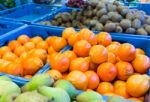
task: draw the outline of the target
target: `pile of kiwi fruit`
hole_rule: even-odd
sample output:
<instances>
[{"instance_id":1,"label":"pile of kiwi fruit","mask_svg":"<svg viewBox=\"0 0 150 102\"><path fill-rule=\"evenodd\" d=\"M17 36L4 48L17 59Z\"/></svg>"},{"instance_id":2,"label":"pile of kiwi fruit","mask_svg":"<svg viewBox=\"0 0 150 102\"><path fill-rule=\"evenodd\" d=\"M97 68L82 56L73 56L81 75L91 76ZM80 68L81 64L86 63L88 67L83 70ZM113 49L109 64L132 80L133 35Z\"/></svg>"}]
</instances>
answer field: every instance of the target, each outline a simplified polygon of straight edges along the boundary
<instances>
[{"instance_id":1,"label":"pile of kiwi fruit","mask_svg":"<svg viewBox=\"0 0 150 102\"><path fill-rule=\"evenodd\" d=\"M48 21L44 21L40 22L40 24L49 25L59 26L66 27L72 27L81 29L84 28L89 28L90 30L99 31L113 32L122 33L135 34L146 35L150 34L150 16L146 15L147 14L143 11L142 11L135 9L129 9L129 7L122 5L115 1L116 2L112 2L102 1L100 2L92 0L90 2L86 2L81 8L80 10L76 10L74 9L70 12L64 12L56 14L53 20Z\"/></svg>"}]
</instances>

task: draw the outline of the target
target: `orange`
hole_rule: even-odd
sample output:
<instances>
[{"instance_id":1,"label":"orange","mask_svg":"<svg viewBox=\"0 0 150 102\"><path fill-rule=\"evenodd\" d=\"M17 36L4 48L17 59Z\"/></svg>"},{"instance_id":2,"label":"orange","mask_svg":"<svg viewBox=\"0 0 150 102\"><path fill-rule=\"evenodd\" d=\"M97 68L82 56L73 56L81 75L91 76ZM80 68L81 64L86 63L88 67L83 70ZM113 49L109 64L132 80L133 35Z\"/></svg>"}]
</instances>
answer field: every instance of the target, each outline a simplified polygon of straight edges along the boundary
<instances>
[{"instance_id":1,"label":"orange","mask_svg":"<svg viewBox=\"0 0 150 102\"><path fill-rule=\"evenodd\" d=\"M1 58L0 63L0 72L2 72L6 73L6 69L11 62L10 61L2 60Z\"/></svg>"},{"instance_id":2,"label":"orange","mask_svg":"<svg viewBox=\"0 0 150 102\"><path fill-rule=\"evenodd\" d=\"M55 38L51 45L54 49L54 50L58 52L59 51L67 45L67 43L65 39L60 37L56 37L58 38Z\"/></svg>"},{"instance_id":3,"label":"orange","mask_svg":"<svg viewBox=\"0 0 150 102\"><path fill-rule=\"evenodd\" d=\"M68 74L66 80L70 81L77 89L82 90L86 90L88 85L88 78L87 77L83 72L79 71L75 70L77 71L73 71Z\"/></svg>"},{"instance_id":4,"label":"orange","mask_svg":"<svg viewBox=\"0 0 150 102\"><path fill-rule=\"evenodd\" d=\"M129 96L128 92L127 94L126 83L123 81L117 80L119 81L115 81L114 86L114 90L115 94L116 94L125 98L128 98Z\"/></svg>"},{"instance_id":5,"label":"orange","mask_svg":"<svg viewBox=\"0 0 150 102\"><path fill-rule=\"evenodd\" d=\"M30 41L30 38L26 35L22 35L18 37L17 41L18 41L22 44L24 44Z\"/></svg>"},{"instance_id":6,"label":"orange","mask_svg":"<svg viewBox=\"0 0 150 102\"><path fill-rule=\"evenodd\" d=\"M19 41L13 40L8 43L9 48L13 51L18 47L22 45L21 44Z\"/></svg>"},{"instance_id":7,"label":"orange","mask_svg":"<svg viewBox=\"0 0 150 102\"><path fill-rule=\"evenodd\" d=\"M70 61L75 60L73 59L77 58L76 54L72 51L68 50L68 51L63 52L64 55L68 57Z\"/></svg>"},{"instance_id":8,"label":"orange","mask_svg":"<svg viewBox=\"0 0 150 102\"><path fill-rule=\"evenodd\" d=\"M12 62L9 64L8 65L6 69L6 73L17 76L22 76L23 74L23 68L22 64L16 62Z\"/></svg>"},{"instance_id":9,"label":"orange","mask_svg":"<svg viewBox=\"0 0 150 102\"><path fill-rule=\"evenodd\" d=\"M37 57L29 57L25 59L24 60L22 64L24 69L24 75L32 75L36 73L41 67L43 67L44 64L43 63L41 59Z\"/></svg>"},{"instance_id":10,"label":"orange","mask_svg":"<svg viewBox=\"0 0 150 102\"><path fill-rule=\"evenodd\" d=\"M105 62L105 63L100 64L97 70L97 73L101 80L104 81L109 81L107 82L112 81L116 78L117 74L117 68L116 68L114 64L113 66L113 64L109 62Z\"/></svg>"},{"instance_id":11,"label":"orange","mask_svg":"<svg viewBox=\"0 0 150 102\"><path fill-rule=\"evenodd\" d=\"M118 79L123 80L127 80L129 76L131 76L134 72L134 70L131 64L127 62L123 61L120 61L116 63L116 69L117 67L118 76L117 74Z\"/></svg>"},{"instance_id":12,"label":"orange","mask_svg":"<svg viewBox=\"0 0 150 102\"><path fill-rule=\"evenodd\" d=\"M70 27L65 29L64 30L62 33L62 37L67 40L68 39L70 35L76 34L76 32L74 28Z\"/></svg>"},{"instance_id":13,"label":"orange","mask_svg":"<svg viewBox=\"0 0 150 102\"><path fill-rule=\"evenodd\" d=\"M27 52L23 52L20 56L20 58L19 56L20 60L23 60L27 58L28 56L29 58L29 54Z\"/></svg>"},{"instance_id":14,"label":"orange","mask_svg":"<svg viewBox=\"0 0 150 102\"><path fill-rule=\"evenodd\" d=\"M136 55L140 54L145 55L145 54L144 50L140 49L141 48L136 48Z\"/></svg>"},{"instance_id":15,"label":"orange","mask_svg":"<svg viewBox=\"0 0 150 102\"><path fill-rule=\"evenodd\" d=\"M139 99L134 97L131 97L127 99L135 102L143 102L143 101Z\"/></svg>"},{"instance_id":16,"label":"orange","mask_svg":"<svg viewBox=\"0 0 150 102\"><path fill-rule=\"evenodd\" d=\"M25 75L24 78L28 78L26 79L32 78L32 75Z\"/></svg>"},{"instance_id":17,"label":"orange","mask_svg":"<svg viewBox=\"0 0 150 102\"><path fill-rule=\"evenodd\" d=\"M128 94L134 97L140 97L146 94L147 91L149 91L150 85L149 80L150 82L150 80L149 76L145 75L136 74L131 76L130 76L127 81L126 84L126 86Z\"/></svg>"},{"instance_id":18,"label":"orange","mask_svg":"<svg viewBox=\"0 0 150 102\"><path fill-rule=\"evenodd\" d=\"M132 64L136 72L143 74L146 73L146 72L150 66L150 61L149 57L148 57L145 55L137 55L136 57L132 62Z\"/></svg>"},{"instance_id":19,"label":"orange","mask_svg":"<svg viewBox=\"0 0 150 102\"><path fill-rule=\"evenodd\" d=\"M69 70L71 71L78 70L84 72L86 72L89 68L89 61L86 60L86 58L84 58L78 57L80 58L76 58L70 62L70 66Z\"/></svg>"},{"instance_id":20,"label":"orange","mask_svg":"<svg viewBox=\"0 0 150 102\"><path fill-rule=\"evenodd\" d=\"M113 54L117 55L117 50L118 52L119 45L115 44L110 44L110 45L106 47L108 51L108 52L112 52Z\"/></svg>"},{"instance_id":21,"label":"orange","mask_svg":"<svg viewBox=\"0 0 150 102\"><path fill-rule=\"evenodd\" d=\"M36 48L41 49L47 50L48 48L48 43L47 45L46 41L40 41L40 42L36 44Z\"/></svg>"},{"instance_id":22,"label":"orange","mask_svg":"<svg viewBox=\"0 0 150 102\"><path fill-rule=\"evenodd\" d=\"M89 89L93 89L93 90L97 88L99 84L100 80L97 74L93 71L88 71L86 72L85 73L86 77L87 75L88 80L88 84L87 88Z\"/></svg>"},{"instance_id":23,"label":"orange","mask_svg":"<svg viewBox=\"0 0 150 102\"><path fill-rule=\"evenodd\" d=\"M57 37L58 36L51 36L47 37L46 41L49 46L51 46L54 41Z\"/></svg>"},{"instance_id":24,"label":"orange","mask_svg":"<svg viewBox=\"0 0 150 102\"><path fill-rule=\"evenodd\" d=\"M45 64L45 62L47 58L47 52L43 49L33 49L29 51L28 55L31 56L37 57L40 58Z\"/></svg>"},{"instance_id":25,"label":"orange","mask_svg":"<svg viewBox=\"0 0 150 102\"><path fill-rule=\"evenodd\" d=\"M114 88L112 84L108 82L101 82L96 90L98 93L103 94L110 93L114 92Z\"/></svg>"},{"instance_id":26,"label":"orange","mask_svg":"<svg viewBox=\"0 0 150 102\"><path fill-rule=\"evenodd\" d=\"M2 59L9 61L13 61L18 58L15 54L11 52L9 52L5 53L2 57Z\"/></svg>"},{"instance_id":27,"label":"orange","mask_svg":"<svg viewBox=\"0 0 150 102\"><path fill-rule=\"evenodd\" d=\"M105 32L101 32L96 36L98 44L105 46L107 46L111 44L112 40L111 35L109 33Z\"/></svg>"},{"instance_id":28,"label":"orange","mask_svg":"<svg viewBox=\"0 0 150 102\"><path fill-rule=\"evenodd\" d=\"M8 46L4 46L0 48L0 54L2 57L5 53L10 52L11 52L11 50Z\"/></svg>"},{"instance_id":29,"label":"orange","mask_svg":"<svg viewBox=\"0 0 150 102\"><path fill-rule=\"evenodd\" d=\"M52 46L51 45L48 49L48 54L51 54L56 52Z\"/></svg>"},{"instance_id":30,"label":"orange","mask_svg":"<svg viewBox=\"0 0 150 102\"><path fill-rule=\"evenodd\" d=\"M85 40L79 40L81 41L77 41L73 46L73 51L80 57L87 57L89 55L90 47L91 49L91 44L89 43Z\"/></svg>"},{"instance_id":31,"label":"orange","mask_svg":"<svg viewBox=\"0 0 150 102\"><path fill-rule=\"evenodd\" d=\"M67 71L69 67L70 61L68 57L63 55L64 54L56 53L58 54L51 55L48 59L50 64L52 68L53 69L57 70L61 72L66 72Z\"/></svg>"},{"instance_id":32,"label":"orange","mask_svg":"<svg viewBox=\"0 0 150 102\"><path fill-rule=\"evenodd\" d=\"M116 41L112 41L111 44L121 45L120 44L120 43Z\"/></svg>"},{"instance_id":33,"label":"orange","mask_svg":"<svg viewBox=\"0 0 150 102\"><path fill-rule=\"evenodd\" d=\"M80 40L79 35L79 33L75 33L77 34L73 34L69 36L68 41L69 45L73 46L75 42L79 41Z\"/></svg>"},{"instance_id":34,"label":"orange","mask_svg":"<svg viewBox=\"0 0 150 102\"><path fill-rule=\"evenodd\" d=\"M14 51L14 53L18 56L19 56L23 53L28 51L27 50L25 46L21 46L17 47Z\"/></svg>"},{"instance_id":35,"label":"orange","mask_svg":"<svg viewBox=\"0 0 150 102\"><path fill-rule=\"evenodd\" d=\"M80 40L84 40L88 41L91 45L96 45L97 43L97 41L94 33L88 29L86 28L84 28L80 30L79 35Z\"/></svg>"},{"instance_id":36,"label":"orange","mask_svg":"<svg viewBox=\"0 0 150 102\"><path fill-rule=\"evenodd\" d=\"M62 74L57 70L52 70L54 69L50 70L46 73L49 74L55 81L63 78Z\"/></svg>"},{"instance_id":37,"label":"orange","mask_svg":"<svg viewBox=\"0 0 150 102\"><path fill-rule=\"evenodd\" d=\"M123 43L125 44L121 44L118 49L117 54L117 55L121 60L126 61L130 61L134 60L134 59L136 55L136 50L134 46L128 43Z\"/></svg>"},{"instance_id":38,"label":"orange","mask_svg":"<svg viewBox=\"0 0 150 102\"><path fill-rule=\"evenodd\" d=\"M89 70L95 71L96 73L98 66L98 64L96 64L91 61L89 63Z\"/></svg>"},{"instance_id":39,"label":"orange","mask_svg":"<svg viewBox=\"0 0 150 102\"><path fill-rule=\"evenodd\" d=\"M95 45L91 47L89 54L90 58L93 63L100 64L106 61L107 61L108 57L108 53L107 49L103 46L99 45Z\"/></svg>"},{"instance_id":40,"label":"orange","mask_svg":"<svg viewBox=\"0 0 150 102\"><path fill-rule=\"evenodd\" d=\"M36 36L32 38L29 40L35 44L40 43L38 42L43 41L42 37L38 36Z\"/></svg>"},{"instance_id":41,"label":"orange","mask_svg":"<svg viewBox=\"0 0 150 102\"><path fill-rule=\"evenodd\" d=\"M117 80L114 82L114 87L117 88L121 87L126 85L126 82L125 81Z\"/></svg>"},{"instance_id":42,"label":"orange","mask_svg":"<svg viewBox=\"0 0 150 102\"><path fill-rule=\"evenodd\" d=\"M113 64L117 63L116 62L116 58L115 54L111 53L113 52L108 52L108 62L112 63Z\"/></svg>"},{"instance_id":43,"label":"orange","mask_svg":"<svg viewBox=\"0 0 150 102\"><path fill-rule=\"evenodd\" d=\"M25 48L28 50L34 49L35 48L35 44L32 42L28 42L24 44Z\"/></svg>"}]
</instances>

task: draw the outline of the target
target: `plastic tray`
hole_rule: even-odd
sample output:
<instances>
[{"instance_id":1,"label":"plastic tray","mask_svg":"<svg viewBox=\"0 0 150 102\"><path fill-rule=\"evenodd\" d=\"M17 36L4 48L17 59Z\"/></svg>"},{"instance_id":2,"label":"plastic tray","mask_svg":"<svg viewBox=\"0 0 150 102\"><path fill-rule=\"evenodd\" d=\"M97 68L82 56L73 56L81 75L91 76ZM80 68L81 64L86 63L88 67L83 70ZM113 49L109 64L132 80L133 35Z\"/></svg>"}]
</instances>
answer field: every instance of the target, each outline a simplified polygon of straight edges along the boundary
<instances>
[{"instance_id":1,"label":"plastic tray","mask_svg":"<svg viewBox=\"0 0 150 102\"><path fill-rule=\"evenodd\" d=\"M61 30L58 30L51 28L38 27L32 26L25 26L21 28L13 31L6 35L0 37L0 47L6 45L8 42L12 40L17 39L17 37L23 34L25 34L31 37L36 36L40 36L44 39L48 37L49 36L61 36ZM29 81L31 80L29 79L27 79L19 76L15 76L3 73L0 73L0 76L5 75L6 75L11 78L14 82L21 86L23 85ZM39 74L47 72L50 68L49 64L48 63L44 65L36 74ZM59 52L61 52L65 51L66 48L65 48L63 49L61 49L63 50Z\"/></svg>"},{"instance_id":2,"label":"plastic tray","mask_svg":"<svg viewBox=\"0 0 150 102\"><path fill-rule=\"evenodd\" d=\"M15 22L5 21L1 19L0 20L0 36L1 36L8 33L13 30L16 29L20 28L21 27L25 25L23 23L19 23Z\"/></svg>"},{"instance_id":3,"label":"plastic tray","mask_svg":"<svg viewBox=\"0 0 150 102\"><path fill-rule=\"evenodd\" d=\"M58 27L63 29L66 27L56 26L50 25L46 25L40 24L41 21L45 21L49 20L50 21L54 19L55 15L57 15L59 13L66 12L70 12L74 10L77 11L75 10L79 10L81 9L77 9L68 7L62 7L62 8L56 11L51 15L48 15L42 18L37 20L38 21L36 21L31 24L45 27L49 27L49 26L58 28ZM131 34L121 33L115 33L113 32L109 34L114 35L124 36L135 37L141 37L139 38L143 37L141 38L146 38L150 39L150 36L138 35Z\"/></svg>"},{"instance_id":4,"label":"plastic tray","mask_svg":"<svg viewBox=\"0 0 150 102\"><path fill-rule=\"evenodd\" d=\"M0 16L4 19L10 20L13 21L17 21L26 23L30 23L39 19L40 18L47 16L45 15L49 15L51 14L55 11L61 7L57 6L52 6L41 4L37 4L32 3L28 4L25 4L11 9L5 10L0 12Z\"/></svg>"}]
</instances>

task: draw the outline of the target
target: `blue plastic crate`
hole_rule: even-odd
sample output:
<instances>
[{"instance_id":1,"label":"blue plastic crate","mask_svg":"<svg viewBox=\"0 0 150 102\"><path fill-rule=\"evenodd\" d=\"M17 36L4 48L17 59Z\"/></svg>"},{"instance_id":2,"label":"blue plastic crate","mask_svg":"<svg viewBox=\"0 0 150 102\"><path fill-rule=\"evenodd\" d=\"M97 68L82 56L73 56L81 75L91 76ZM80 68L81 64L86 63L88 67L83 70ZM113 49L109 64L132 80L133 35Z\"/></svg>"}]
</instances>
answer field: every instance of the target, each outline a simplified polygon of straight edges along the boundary
<instances>
[{"instance_id":1,"label":"blue plastic crate","mask_svg":"<svg viewBox=\"0 0 150 102\"><path fill-rule=\"evenodd\" d=\"M34 27L36 26L25 26L21 28L13 31L6 35L1 36L0 39L0 47L8 44L9 41L17 39L18 37L19 36L23 34L25 34L29 36L29 37L40 36L44 39L45 39L49 36L61 36L61 30L57 30L53 28L36 27ZM31 80L29 79L23 78L19 76L17 76L9 75L4 73L0 73L0 76L5 75L6 75L11 78L14 82L21 86L28 82L29 81ZM50 68L49 64L48 63L46 64L35 74L39 74L47 72ZM61 49L63 50L59 52L62 52L67 48L63 48L65 49Z\"/></svg>"},{"instance_id":2,"label":"blue plastic crate","mask_svg":"<svg viewBox=\"0 0 150 102\"><path fill-rule=\"evenodd\" d=\"M67 7L62 7L62 8L56 11L51 15L48 15L42 18L37 20L38 21L33 22L32 25L36 25L46 27L50 27L48 26L53 27L64 29L65 27L60 26L46 25L41 24L40 22L44 21L48 21L46 20L50 21L54 19L55 15L60 14L58 13L69 12L74 11L78 11L81 9L75 8L77 9L73 8ZM118 33L112 32L109 34L113 35L126 36L133 37L146 38L150 39L150 36L138 35L130 34L122 33ZM96 32L95 30L94 32Z\"/></svg>"},{"instance_id":3,"label":"blue plastic crate","mask_svg":"<svg viewBox=\"0 0 150 102\"><path fill-rule=\"evenodd\" d=\"M16 29L18 29L22 27L23 26L25 25L23 23L19 23L7 21L5 21L1 19L0 20L0 36L1 36L8 33L13 30Z\"/></svg>"},{"instance_id":4,"label":"blue plastic crate","mask_svg":"<svg viewBox=\"0 0 150 102\"><path fill-rule=\"evenodd\" d=\"M11 21L17 21L26 23L30 23L39 19L46 16L46 15L50 15L51 14L55 11L61 7L57 6L52 6L41 4L37 4L32 3L28 4L25 4L11 9L5 10L0 12L0 16L4 19Z\"/></svg>"},{"instance_id":5,"label":"blue plastic crate","mask_svg":"<svg viewBox=\"0 0 150 102\"><path fill-rule=\"evenodd\" d=\"M150 3L146 3L134 2L124 2L125 5L130 7L132 9L136 9L140 10L145 11L146 14L149 15L150 15L150 9L149 11L150 5Z\"/></svg>"}]
</instances>

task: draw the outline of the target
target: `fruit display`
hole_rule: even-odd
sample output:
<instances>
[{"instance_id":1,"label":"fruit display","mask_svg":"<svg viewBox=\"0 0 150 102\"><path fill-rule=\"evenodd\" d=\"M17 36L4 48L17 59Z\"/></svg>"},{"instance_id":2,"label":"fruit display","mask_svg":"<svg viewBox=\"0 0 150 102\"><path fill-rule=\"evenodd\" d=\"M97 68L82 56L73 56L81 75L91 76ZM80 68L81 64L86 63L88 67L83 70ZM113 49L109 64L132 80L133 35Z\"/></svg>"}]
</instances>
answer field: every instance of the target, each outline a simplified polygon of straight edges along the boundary
<instances>
[{"instance_id":1,"label":"fruit display","mask_svg":"<svg viewBox=\"0 0 150 102\"><path fill-rule=\"evenodd\" d=\"M51 36L44 40L41 36L30 37L24 34L22 34L15 40L13 40L9 41L7 45L0 47L0 72L22 77L26 78L30 78L47 63L47 55L52 53L54 52L58 52L64 47L68 44L67 43L65 39L60 37L55 36Z\"/></svg>"},{"instance_id":2,"label":"fruit display","mask_svg":"<svg viewBox=\"0 0 150 102\"><path fill-rule=\"evenodd\" d=\"M10 41L7 46L0 47L0 53L1 57L0 62L0 70L6 73L18 76L19 75L25 78L31 79L22 86L18 86L7 77L5 76L0 76L0 102L130 102L136 100L135 102L143 102L148 99L146 95L150 88L150 77L146 74L150 67L150 60L145 51L139 48L135 48L135 46L129 43L122 43L114 40L111 35L107 32L102 32L95 34L90 30L86 28L81 29L80 31L76 31L75 29L70 27L63 30L62 37L54 36L48 36L45 40L39 36L31 37L25 35L21 35L15 40ZM42 74L38 74L34 75L45 63L49 63L50 69ZM59 51L67 45L72 46L64 51ZM107 99L104 98L106 95Z\"/></svg>"},{"instance_id":3,"label":"fruit display","mask_svg":"<svg viewBox=\"0 0 150 102\"><path fill-rule=\"evenodd\" d=\"M61 53L54 52L48 55L48 59L47 60L51 66L51 69L47 72L55 81L63 79L68 81L72 83L76 89L86 91L92 90L97 93L92 93L96 98L98 93L102 95L111 96L120 96L126 99L132 100L136 99L140 102L144 101L144 97L149 90L150 86L149 81L150 81L150 77L146 74L150 67L150 59L145 53L143 49L137 48L133 45L129 43L121 43L113 40L110 34L106 32L101 32L95 35L93 32L86 28L84 28L77 32L72 28L67 28L63 31L62 36L72 48L65 51ZM79 99L79 102L88 102L87 100ZM84 97L84 95L89 95L86 93L79 97ZM91 102L102 102L100 101L88 101ZM120 101L109 101L112 102L122 102ZM91 96L91 100L95 100ZM116 100L113 98L109 100ZM58 86L60 84L56 82ZM78 100L78 96L77 99Z\"/></svg>"},{"instance_id":4,"label":"fruit display","mask_svg":"<svg viewBox=\"0 0 150 102\"><path fill-rule=\"evenodd\" d=\"M52 20L43 21L39 22L40 24L57 26L68 27L80 28L80 29L84 28L88 28L91 30L101 31L112 32L122 33L133 34L146 35L150 34L149 27L150 29L149 20L150 22L150 17L143 11L142 11L135 9L129 9L129 7L122 5L115 1L116 2L106 2L106 0L100 2L97 0L90 0L90 2L86 2L80 9L81 10L72 9L72 11L70 12L64 12L66 11L57 14Z\"/></svg>"}]
</instances>

